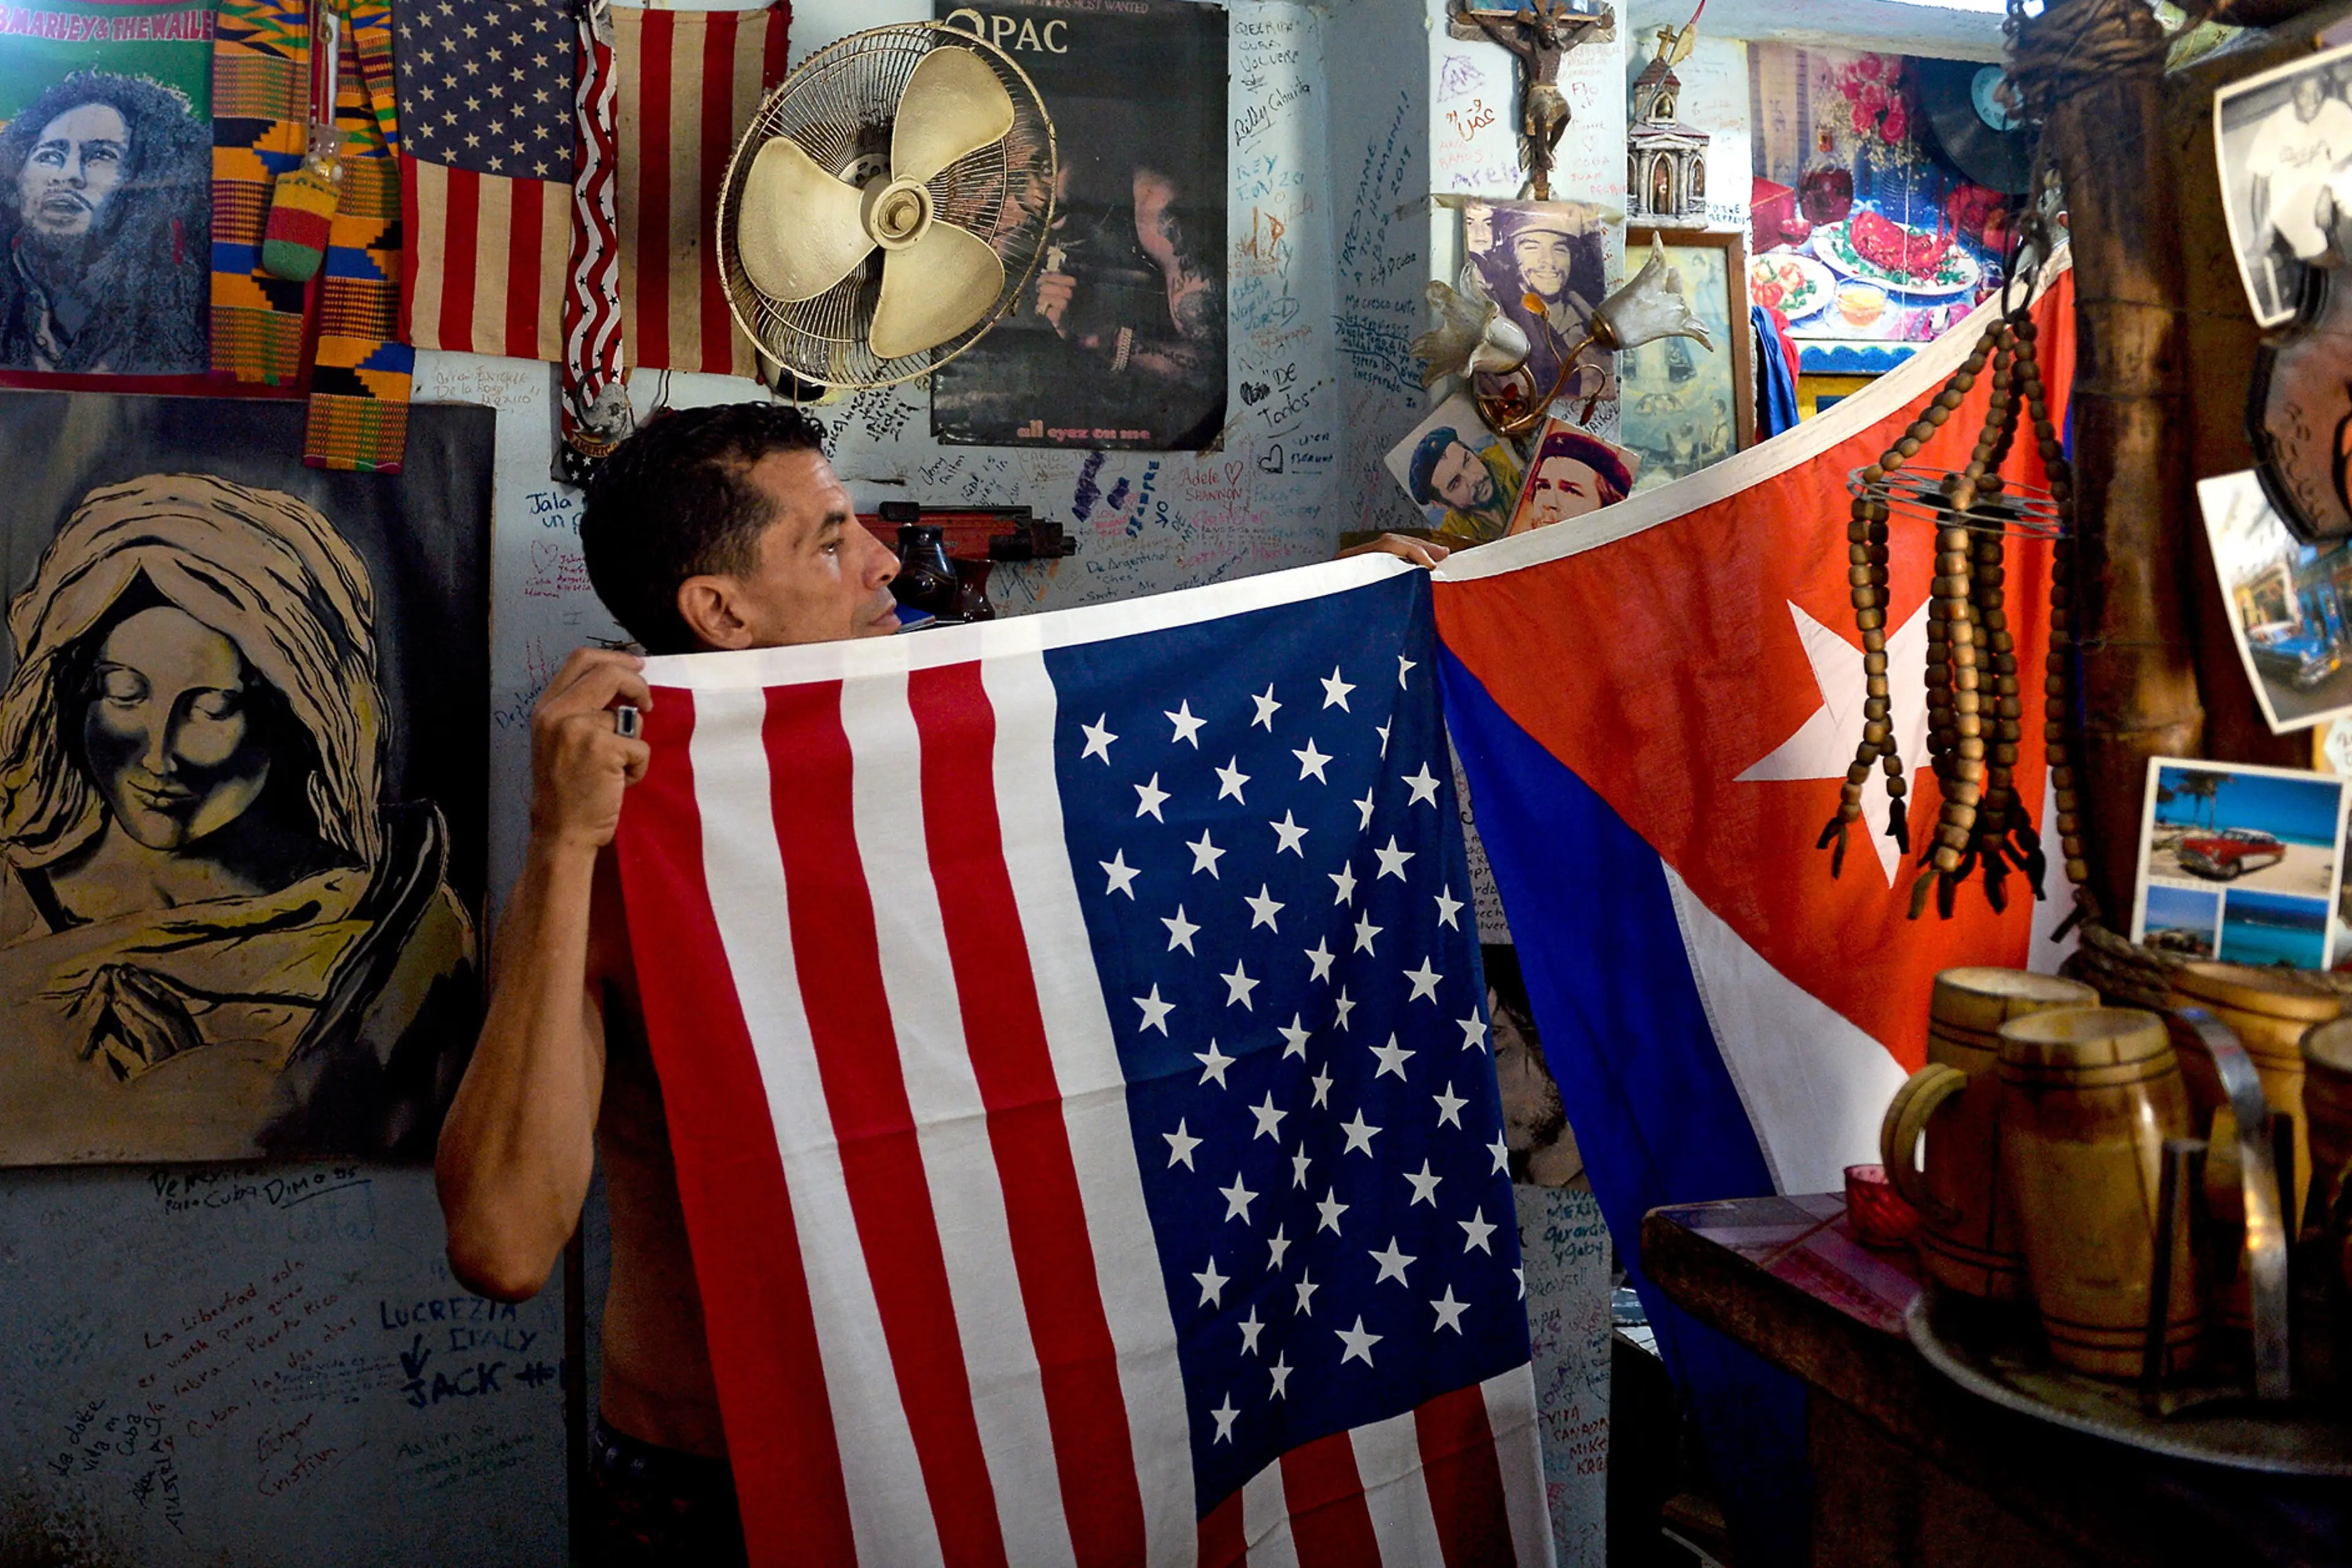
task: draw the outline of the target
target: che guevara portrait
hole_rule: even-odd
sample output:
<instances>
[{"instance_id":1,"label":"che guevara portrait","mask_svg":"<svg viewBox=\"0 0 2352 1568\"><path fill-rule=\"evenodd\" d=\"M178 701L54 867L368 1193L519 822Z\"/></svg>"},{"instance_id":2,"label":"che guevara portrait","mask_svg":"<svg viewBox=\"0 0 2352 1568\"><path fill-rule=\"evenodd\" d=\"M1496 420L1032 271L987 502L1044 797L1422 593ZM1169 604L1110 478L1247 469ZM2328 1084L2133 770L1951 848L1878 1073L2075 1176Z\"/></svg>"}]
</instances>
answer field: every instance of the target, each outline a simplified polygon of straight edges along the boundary
<instances>
[{"instance_id":1,"label":"che guevara portrait","mask_svg":"<svg viewBox=\"0 0 2352 1568\"><path fill-rule=\"evenodd\" d=\"M300 405L12 392L0 395L0 528L9 598L0 694L0 1163L225 1159L283 1153L427 1155L478 1026L488 742L488 410L414 409L407 461L399 476L335 474L302 466Z\"/></svg>"}]
</instances>

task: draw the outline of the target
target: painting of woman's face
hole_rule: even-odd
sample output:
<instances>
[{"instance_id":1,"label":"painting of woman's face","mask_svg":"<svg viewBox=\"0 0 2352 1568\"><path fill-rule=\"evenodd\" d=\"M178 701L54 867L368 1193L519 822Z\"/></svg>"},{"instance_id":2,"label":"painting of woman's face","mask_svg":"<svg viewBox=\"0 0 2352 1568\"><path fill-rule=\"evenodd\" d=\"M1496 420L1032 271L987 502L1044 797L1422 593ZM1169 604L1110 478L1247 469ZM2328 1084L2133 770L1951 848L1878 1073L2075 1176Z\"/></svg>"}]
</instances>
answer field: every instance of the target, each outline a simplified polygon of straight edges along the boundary
<instances>
[{"instance_id":1,"label":"painting of woman's face","mask_svg":"<svg viewBox=\"0 0 2352 1568\"><path fill-rule=\"evenodd\" d=\"M82 729L85 755L109 810L126 836L146 848L172 853L201 840L241 816L262 793L270 773L270 752L251 709L255 679L231 640L178 608L160 605L128 616L108 633L97 656Z\"/></svg>"}]
</instances>

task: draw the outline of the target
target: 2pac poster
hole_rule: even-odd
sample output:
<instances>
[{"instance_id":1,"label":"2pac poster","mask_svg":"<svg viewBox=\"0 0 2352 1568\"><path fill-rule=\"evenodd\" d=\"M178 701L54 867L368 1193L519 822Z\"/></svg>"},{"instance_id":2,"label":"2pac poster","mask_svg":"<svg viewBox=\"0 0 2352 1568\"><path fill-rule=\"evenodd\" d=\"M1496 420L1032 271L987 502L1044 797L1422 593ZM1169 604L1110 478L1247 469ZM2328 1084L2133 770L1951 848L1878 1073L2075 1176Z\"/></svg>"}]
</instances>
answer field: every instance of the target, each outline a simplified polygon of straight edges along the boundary
<instances>
[{"instance_id":1,"label":"2pac poster","mask_svg":"<svg viewBox=\"0 0 2352 1568\"><path fill-rule=\"evenodd\" d=\"M200 374L206 369L212 147L210 111L214 17L211 4L79 4L0 5L0 370L122 375Z\"/></svg>"},{"instance_id":2,"label":"2pac poster","mask_svg":"<svg viewBox=\"0 0 2352 1568\"><path fill-rule=\"evenodd\" d=\"M413 411L406 465L397 478L306 468L299 404L13 392L0 395L0 561L9 604L0 668L0 1165L95 1161L215 1160L285 1153L428 1154L479 1025L478 930L486 848L490 410L423 406Z\"/></svg>"},{"instance_id":3,"label":"2pac poster","mask_svg":"<svg viewBox=\"0 0 2352 1568\"><path fill-rule=\"evenodd\" d=\"M1226 420L1227 13L1192 0L1059 0L969 6L939 0L937 17L1003 47L1034 80L1055 123L1059 163L1055 219L1044 259L1013 310L973 348L933 375L932 434L941 444L1155 450L1202 449L1213 445Z\"/></svg>"}]
</instances>

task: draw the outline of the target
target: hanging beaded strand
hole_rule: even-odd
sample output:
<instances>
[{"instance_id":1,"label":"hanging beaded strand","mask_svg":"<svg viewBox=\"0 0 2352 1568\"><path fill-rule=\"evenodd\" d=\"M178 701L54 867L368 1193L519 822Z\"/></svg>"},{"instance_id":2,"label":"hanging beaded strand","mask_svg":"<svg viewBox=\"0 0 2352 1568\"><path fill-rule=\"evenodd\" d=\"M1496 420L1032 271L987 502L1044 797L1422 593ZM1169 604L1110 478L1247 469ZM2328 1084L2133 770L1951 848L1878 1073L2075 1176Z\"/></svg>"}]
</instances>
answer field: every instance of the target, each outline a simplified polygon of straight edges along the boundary
<instances>
[{"instance_id":1,"label":"hanging beaded strand","mask_svg":"<svg viewBox=\"0 0 2352 1568\"><path fill-rule=\"evenodd\" d=\"M1891 807L1885 832L1906 856L1910 849L1906 805L1909 770L1903 764L1893 732L1885 620L1888 608L1888 508L1882 488L1887 477L1900 470L1962 404L1997 342L1998 327L1991 329L1937 398L1879 459L1861 471L1864 492L1852 502L1848 530L1850 596L1864 645L1866 695L1864 734L1843 786L1839 809L1817 839L1817 847L1832 851L1832 876L1841 875L1851 826L1863 816L1863 797L1874 764L1882 764ZM1934 645L1939 629L1931 616L1929 628L1931 673L1937 666Z\"/></svg>"}]
</instances>

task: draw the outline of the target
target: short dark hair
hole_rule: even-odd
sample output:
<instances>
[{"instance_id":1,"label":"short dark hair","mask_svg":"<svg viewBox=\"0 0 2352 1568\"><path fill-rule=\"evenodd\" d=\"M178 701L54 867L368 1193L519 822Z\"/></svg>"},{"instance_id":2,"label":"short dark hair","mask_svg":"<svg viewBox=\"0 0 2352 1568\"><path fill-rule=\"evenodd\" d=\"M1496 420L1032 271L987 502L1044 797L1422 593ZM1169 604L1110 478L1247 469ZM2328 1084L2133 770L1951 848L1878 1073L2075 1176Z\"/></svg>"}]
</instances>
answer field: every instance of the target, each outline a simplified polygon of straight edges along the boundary
<instances>
[{"instance_id":1,"label":"short dark hair","mask_svg":"<svg viewBox=\"0 0 2352 1568\"><path fill-rule=\"evenodd\" d=\"M803 450L825 453L825 426L790 405L758 400L657 414L621 443L592 478L579 529L590 583L610 613L651 654L696 652L699 643L677 609L677 590L688 579L705 574L745 574L756 567L756 541L775 517L771 500L749 481L751 468L772 452Z\"/></svg>"},{"instance_id":2,"label":"short dark hair","mask_svg":"<svg viewBox=\"0 0 2352 1568\"><path fill-rule=\"evenodd\" d=\"M1433 479L1435 468L1442 458L1454 445L1469 447L1454 427L1443 426L1432 430L1424 436L1416 449L1409 466L1408 479L1409 491L1416 502L1423 505L1432 504L1437 498Z\"/></svg>"}]
</instances>

